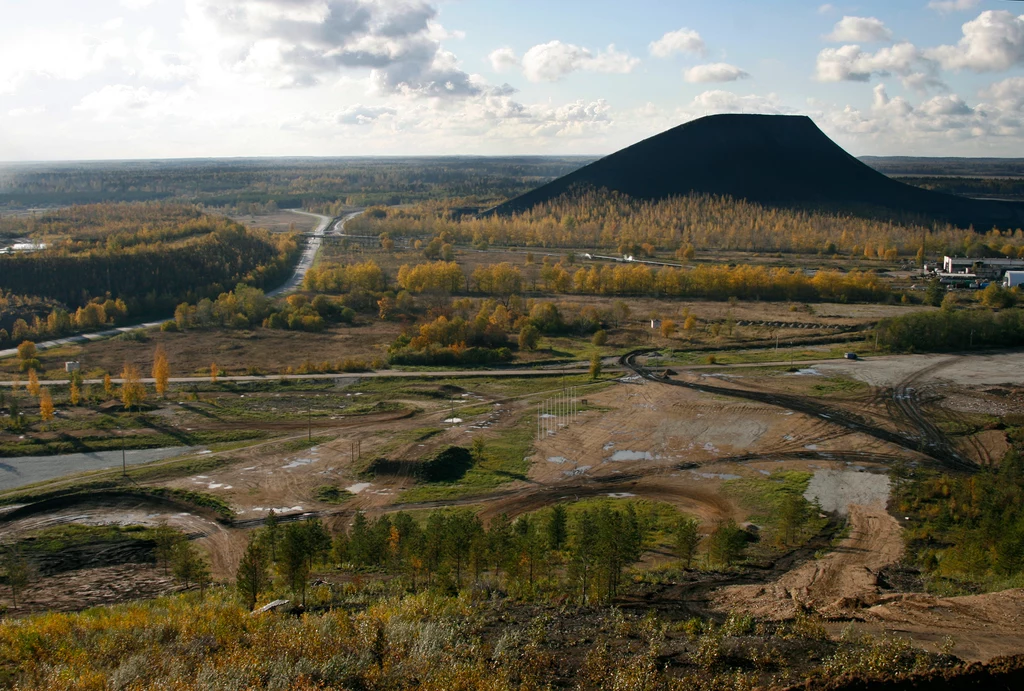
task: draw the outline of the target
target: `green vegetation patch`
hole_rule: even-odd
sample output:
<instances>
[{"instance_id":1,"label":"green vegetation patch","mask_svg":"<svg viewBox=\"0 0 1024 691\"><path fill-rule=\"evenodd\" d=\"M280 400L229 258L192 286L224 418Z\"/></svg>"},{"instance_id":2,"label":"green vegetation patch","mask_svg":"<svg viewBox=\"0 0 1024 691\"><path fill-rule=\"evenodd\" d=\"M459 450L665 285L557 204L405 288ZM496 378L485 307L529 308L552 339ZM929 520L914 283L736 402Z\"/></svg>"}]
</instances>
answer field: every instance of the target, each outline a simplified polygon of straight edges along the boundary
<instances>
[{"instance_id":1,"label":"green vegetation patch","mask_svg":"<svg viewBox=\"0 0 1024 691\"><path fill-rule=\"evenodd\" d=\"M825 396L837 394L851 394L860 393L866 391L869 387L866 383L846 377L829 377L824 380L814 384L811 388L811 394L818 396Z\"/></svg>"},{"instance_id":2,"label":"green vegetation patch","mask_svg":"<svg viewBox=\"0 0 1024 691\"><path fill-rule=\"evenodd\" d=\"M321 502L331 504L342 504L351 499L354 495L346 490L341 488L336 485L321 485L314 490L314 498Z\"/></svg>"},{"instance_id":3,"label":"green vegetation patch","mask_svg":"<svg viewBox=\"0 0 1024 691\"><path fill-rule=\"evenodd\" d=\"M150 527L135 525L112 525L94 526L71 523L63 525L47 527L33 533L18 541L19 546L29 552L56 553L75 546L103 543L121 542L125 540L153 540L156 532Z\"/></svg>"},{"instance_id":4,"label":"green vegetation patch","mask_svg":"<svg viewBox=\"0 0 1024 691\"><path fill-rule=\"evenodd\" d=\"M534 428L532 419L524 418L495 438L484 438L481 458L467 470L460 480L452 482L434 482L412 488L401 495L401 500L408 503L459 498L488 492L505 483L517 480L525 480L529 465L529 457L534 439Z\"/></svg>"},{"instance_id":5,"label":"green vegetation patch","mask_svg":"<svg viewBox=\"0 0 1024 691\"><path fill-rule=\"evenodd\" d=\"M0 442L0 457L38 456L128 449L132 450L184 446L205 446L216 444L264 439L270 436L269 432L258 430L193 431L175 430L171 433L164 433L118 437L61 437L53 439L23 439Z\"/></svg>"}]
</instances>

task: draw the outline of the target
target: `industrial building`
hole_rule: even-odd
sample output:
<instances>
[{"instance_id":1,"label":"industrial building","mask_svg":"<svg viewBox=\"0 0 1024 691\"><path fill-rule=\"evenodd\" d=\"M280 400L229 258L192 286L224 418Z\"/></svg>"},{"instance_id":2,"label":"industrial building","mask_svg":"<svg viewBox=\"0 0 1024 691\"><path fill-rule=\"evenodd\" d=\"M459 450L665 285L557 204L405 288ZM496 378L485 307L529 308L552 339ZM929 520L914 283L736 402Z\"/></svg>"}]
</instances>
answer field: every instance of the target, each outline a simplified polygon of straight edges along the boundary
<instances>
[{"instance_id":1,"label":"industrial building","mask_svg":"<svg viewBox=\"0 0 1024 691\"><path fill-rule=\"evenodd\" d=\"M1024 271L1024 258L1015 259L1005 258L979 258L953 257L945 256L941 273L950 275L955 274L973 275L973 278L984 280L1001 280L1007 271Z\"/></svg>"},{"instance_id":2,"label":"industrial building","mask_svg":"<svg viewBox=\"0 0 1024 691\"><path fill-rule=\"evenodd\" d=\"M1007 289L1024 285L1024 271L1007 271L1003 279L1003 284Z\"/></svg>"}]
</instances>

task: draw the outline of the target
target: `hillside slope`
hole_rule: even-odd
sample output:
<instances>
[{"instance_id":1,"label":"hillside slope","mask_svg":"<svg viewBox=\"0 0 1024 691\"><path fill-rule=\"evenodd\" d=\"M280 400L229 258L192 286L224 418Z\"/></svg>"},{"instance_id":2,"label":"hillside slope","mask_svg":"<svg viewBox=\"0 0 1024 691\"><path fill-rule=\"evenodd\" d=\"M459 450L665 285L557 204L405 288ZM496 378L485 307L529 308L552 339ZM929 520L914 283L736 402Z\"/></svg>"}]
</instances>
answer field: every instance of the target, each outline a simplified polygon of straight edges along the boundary
<instances>
[{"instance_id":1,"label":"hillside slope","mask_svg":"<svg viewBox=\"0 0 1024 691\"><path fill-rule=\"evenodd\" d=\"M893 180L862 163L833 142L807 116L751 115L714 115L686 123L617 152L495 208L494 212L502 215L521 212L559 196L576 187L604 188L642 199L660 199L694 192L735 197L770 205L802 205L891 214L899 219L911 215L964 226L1014 228L1024 225L1024 204L976 200L920 189Z\"/></svg>"}]
</instances>

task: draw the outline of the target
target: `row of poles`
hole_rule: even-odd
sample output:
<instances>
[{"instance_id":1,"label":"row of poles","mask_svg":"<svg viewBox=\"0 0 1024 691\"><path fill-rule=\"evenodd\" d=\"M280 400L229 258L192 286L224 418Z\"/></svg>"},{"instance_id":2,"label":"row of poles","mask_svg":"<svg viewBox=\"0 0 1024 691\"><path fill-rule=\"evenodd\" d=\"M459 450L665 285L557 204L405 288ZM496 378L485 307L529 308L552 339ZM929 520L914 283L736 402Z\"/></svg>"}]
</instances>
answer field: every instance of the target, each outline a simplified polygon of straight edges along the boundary
<instances>
[{"instance_id":1,"label":"row of poles","mask_svg":"<svg viewBox=\"0 0 1024 691\"><path fill-rule=\"evenodd\" d=\"M537 436L539 440L557 432L561 428L578 421L579 409L577 394L577 386L565 387L557 397L540 402L537 408Z\"/></svg>"}]
</instances>

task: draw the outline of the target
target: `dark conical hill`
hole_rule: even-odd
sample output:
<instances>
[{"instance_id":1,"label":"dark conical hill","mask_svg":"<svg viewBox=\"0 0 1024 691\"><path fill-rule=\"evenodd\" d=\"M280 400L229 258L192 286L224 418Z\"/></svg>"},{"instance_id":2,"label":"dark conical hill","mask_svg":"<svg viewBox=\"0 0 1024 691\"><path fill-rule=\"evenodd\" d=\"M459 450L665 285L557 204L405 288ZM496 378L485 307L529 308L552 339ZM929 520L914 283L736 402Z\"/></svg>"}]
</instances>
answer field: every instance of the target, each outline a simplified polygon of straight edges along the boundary
<instances>
[{"instance_id":1,"label":"dark conical hill","mask_svg":"<svg viewBox=\"0 0 1024 691\"><path fill-rule=\"evenodd\" d=\"M803 205L855 211L890 212L895 219L915 216L964 226L1014 228L1024 226L1024 204L970 199L921 189L893 180L857 160L832 141L807 116L753 115L714 115L689 122L621 150L493 209L498 214L521 212L558 197L576 187L604 188L638 198L654 200L696 192L740 198L768 205Z\"/></svg>"}]
</instances>

